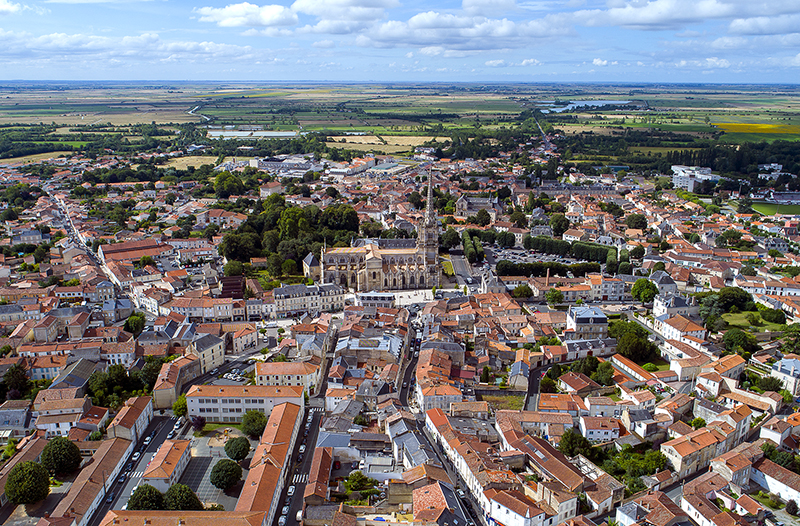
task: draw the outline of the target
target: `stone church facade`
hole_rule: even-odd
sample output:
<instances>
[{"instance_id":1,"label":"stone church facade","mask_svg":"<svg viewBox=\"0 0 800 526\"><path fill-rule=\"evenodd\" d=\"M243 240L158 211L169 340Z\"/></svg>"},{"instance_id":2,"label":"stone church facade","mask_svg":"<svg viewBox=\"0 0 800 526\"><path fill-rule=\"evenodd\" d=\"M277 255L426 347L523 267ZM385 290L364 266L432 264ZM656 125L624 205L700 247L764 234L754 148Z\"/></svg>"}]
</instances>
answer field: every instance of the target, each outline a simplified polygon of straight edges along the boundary
<instances>
[{"instance_id":1,"label":"stone church facade","mask_svg":"<svg viewBox=\"0 0 800 526\"><path fill-rule=\"evenodd\" d=\"M325 250L322 265L322 282L338 284L361 292L387 290L402 290L431 288L440 285L440 272L438 259L439 237L439 228L438 219L433 203L432 177L429 177L427 206L424 218L418 225L418 239L356 239L350 247L334 248Z\"/></svg>"}]
</instances>

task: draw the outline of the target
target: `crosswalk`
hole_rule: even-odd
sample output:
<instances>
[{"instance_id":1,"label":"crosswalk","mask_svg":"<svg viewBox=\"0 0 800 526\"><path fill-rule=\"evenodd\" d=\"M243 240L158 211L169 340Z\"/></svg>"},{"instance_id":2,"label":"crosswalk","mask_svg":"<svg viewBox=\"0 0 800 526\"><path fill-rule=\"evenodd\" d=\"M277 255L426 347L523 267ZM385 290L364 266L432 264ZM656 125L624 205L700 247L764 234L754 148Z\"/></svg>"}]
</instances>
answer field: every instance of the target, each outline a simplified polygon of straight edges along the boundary
<instances>
[{"instance_id":1,"label":"crosswalk","mask_svg":"<svg viewBox=\"0 0 800 526\"><path fill-rule=\"evenodd\" d=\"M306 483L308 480L309 476L306 472L305 474L295 474L292 479L292 484Z\"/></svg>"},{"instance_id":2,"label":"crosswalk","mask_svg":"<svg viewBox=\"0 0 800 526\"><path fill-rule=\"evenodd\" d=\"M141 471L131 472L129 476L129 478L133 478L142 477L144 473L144 470Z\"/></svg>"}]
</instances>

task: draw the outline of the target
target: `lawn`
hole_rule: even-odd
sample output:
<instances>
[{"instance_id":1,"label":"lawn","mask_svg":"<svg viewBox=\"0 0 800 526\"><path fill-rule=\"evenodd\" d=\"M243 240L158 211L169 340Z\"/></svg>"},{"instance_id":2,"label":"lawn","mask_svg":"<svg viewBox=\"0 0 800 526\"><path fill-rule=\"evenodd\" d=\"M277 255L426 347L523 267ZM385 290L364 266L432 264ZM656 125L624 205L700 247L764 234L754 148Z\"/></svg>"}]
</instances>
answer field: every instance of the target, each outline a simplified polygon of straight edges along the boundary
<instances>
[{"instance_id":1,"label":"lawn","mask_svg":"<svg viewBox=\"0 0 800 526\"><path fill-rule=\"evenodd\" d=\"M201 432L195 432L194 435L195 437L199 437L207 435L218 429L223 428L231 428L239 430L241 433L241 424L231 423L206 423L206 424Z\"/></svg>"},{"instance_id":2,"label":"lawn","mask_svg":"<svg viewBox=\"0 0 800 526\"><path fill-rule=\"evenodd\" d=\"M742 312L740 313L727 313L722 315L723 319L727 322L729 326L738 328L752 332L764 332L769 331L774 332L783 330L785 326L767 322L761 320L758 326L753 326L747 321L746 316L749 312Z\"/></svg>"},{"instance_id":3,"label":"lawn","mask_svg":"<svg viewBox=\"0 0 800 526\"><path fill-rule=\"evenodd\" d=\"M656 366L658 371L665 371L670 369L670 365L667 361L662 358L658 357L650 360L645 363L650 363ZM644 365L643 363L638 365Z\"/></svg>"},{"instance_id":4,"label":"lawn","mask_svg":"<svg viewBox=\"0 0 800 526\"><path fill-rule=\"evenodd\" d=\"M525 396L521 396L501 395L503 396L481 395L482 400L487 402L492 407L494 411L503 409L508 410L519 410L523 409Z\"/></svg>"},{"instance_id":5,"label":"lawn","mask_svg":"<svg viewBox=\"0 0 800 526\"><path fill-rule=\"evenodd\" d=\"M768 497L764 497L761 491L749 495L751 497L767 507L774 509L782 509L784 506L784 504L779 502L777 503L773 501ZM772 506L772 504L777 504L777 506Z\"/></svg>"},{"instance_id":6,"label":"lawn","mask_svg":"<svg viewBox=\"0 0 800 526\"><path fill-rule=\"evenodd\" d=\"M444 261L441 263L442 265L443 272L446 276L451 277L449 276L454 276L454 271L452 263L449 261Z\"/></svg>"},{"instance_id":7,"label":"lawn","mask_svg":"<svg viewBox=\"0 0 800 526\"><path fill-rule=\"evenodd\" d=\"M793 215L800 214L800 205L792 205L771 203L759 202L754 202L751 207L759 213L763 215L774 215L777 213Z\"/></svg>"}]
</instances>

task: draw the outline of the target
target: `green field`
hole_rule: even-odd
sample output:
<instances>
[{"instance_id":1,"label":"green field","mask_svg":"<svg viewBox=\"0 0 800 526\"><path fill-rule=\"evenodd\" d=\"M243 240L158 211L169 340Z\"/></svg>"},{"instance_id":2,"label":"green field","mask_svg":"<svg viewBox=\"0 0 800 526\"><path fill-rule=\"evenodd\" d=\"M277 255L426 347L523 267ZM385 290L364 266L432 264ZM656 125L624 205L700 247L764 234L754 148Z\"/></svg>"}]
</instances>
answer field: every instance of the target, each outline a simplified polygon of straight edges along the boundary
<instances>
[{"instance_id":1,"label":"green field","mask_svg":"<svg viewBox=\"0 0 800 526\"><path fill-rule=\"evenodd\" d=\"M730 327L734 327L753 332L767 332L765 331L778 332L784 330L784 326L767 322L763 320L756 326L751 326L746 318L747 312L742 312L740 313L727 313L722 315L722 318L728 323Z\"/></svg>"},{"instance_id":2,"label":"green field","mask_svg":"<svg viewBox=\"0 0 800 526\"><path fill-rule=\"evenodd\" d=\"M751 207L759 213L763 215L774 215L778 213L791 215L800 214L800 205L791 205L760 202L754 202Z\"/></svg>"}]
</instances>

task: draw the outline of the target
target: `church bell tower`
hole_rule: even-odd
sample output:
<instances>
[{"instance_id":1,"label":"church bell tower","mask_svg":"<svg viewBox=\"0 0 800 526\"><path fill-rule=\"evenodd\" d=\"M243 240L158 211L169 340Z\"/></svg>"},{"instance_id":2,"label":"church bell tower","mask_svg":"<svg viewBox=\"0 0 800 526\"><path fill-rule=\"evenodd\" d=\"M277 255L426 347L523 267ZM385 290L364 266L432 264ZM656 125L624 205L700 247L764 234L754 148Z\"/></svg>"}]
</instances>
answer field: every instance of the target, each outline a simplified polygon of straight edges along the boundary
<instances>
[{"instance_id":1,"label":"church bell tower","mask_svg":"<svg viewBox=\"0 0 800 526\"><path fill-rule=\"evenodd\" d=\"M425 268L425 286L429 288L440 285L439 275L440 276L438 257L439 243L439 229L437 213L434 204L434 198L432 182L432 176L429 170L428 175L428 191L425 215L418 227L417 253L423 257Z\"/></svg>"}]
</instances>

